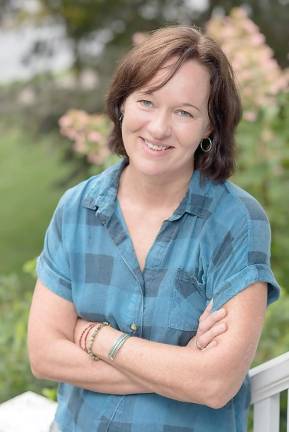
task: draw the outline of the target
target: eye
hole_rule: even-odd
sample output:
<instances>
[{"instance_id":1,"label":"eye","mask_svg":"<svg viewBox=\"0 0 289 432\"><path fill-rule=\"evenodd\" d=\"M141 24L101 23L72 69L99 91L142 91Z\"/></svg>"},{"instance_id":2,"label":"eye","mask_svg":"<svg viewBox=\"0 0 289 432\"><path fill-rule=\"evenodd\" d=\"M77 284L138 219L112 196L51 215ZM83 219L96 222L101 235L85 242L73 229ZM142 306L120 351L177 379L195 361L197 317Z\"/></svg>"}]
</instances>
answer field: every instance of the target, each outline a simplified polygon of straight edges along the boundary
<instances>
[{"instance_id":1,"label":"eye","mask_svg":"<svg viewBox=\"0 0 289 432\"><path fill-rule=\"evenodd\" d=\"M143 99L141 100L136 101L141 104L139 105L141 105L146 108L148 108L152 107L152 102L148 100Z\"/></svg>"},{"instance_id":2,"label":"eye","mask_svg":"<svg viewBox=\"0 0 289 432\"><path fill-rule=\"evenodd\" d=\"M193 118L193 115L190 113L186 111L182 110L178 110L177 113L180 117L184 117Z\"/></svg>"}]
</instances>

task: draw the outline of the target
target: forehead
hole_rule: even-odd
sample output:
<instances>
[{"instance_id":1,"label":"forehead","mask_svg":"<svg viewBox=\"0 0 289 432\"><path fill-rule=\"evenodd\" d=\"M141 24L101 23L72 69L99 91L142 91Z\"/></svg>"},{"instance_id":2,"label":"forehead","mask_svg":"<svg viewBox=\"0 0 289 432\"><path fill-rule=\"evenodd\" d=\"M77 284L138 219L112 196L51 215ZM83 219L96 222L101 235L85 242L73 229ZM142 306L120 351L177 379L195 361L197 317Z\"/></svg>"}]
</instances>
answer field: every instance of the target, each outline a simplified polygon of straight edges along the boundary
<instances>
[{"instance_id":1,"label":"forehead","mask_svg":"<svg viewBox=\"0 0 289 432\"><path fill-rule=\"evenodd\" d=\"M172 58L155 74L153 78L142 87L136 90L137 92L152 93L159 95L164 94L171 94L176 97L191 99L198 100L200 104L206 102L209 96L210 90L210 74L207 68L195 59L191 59L184 62L169 80L166 84L167 79L171 74L175 66L175 62Z\"/></svg>"}]
</instances>

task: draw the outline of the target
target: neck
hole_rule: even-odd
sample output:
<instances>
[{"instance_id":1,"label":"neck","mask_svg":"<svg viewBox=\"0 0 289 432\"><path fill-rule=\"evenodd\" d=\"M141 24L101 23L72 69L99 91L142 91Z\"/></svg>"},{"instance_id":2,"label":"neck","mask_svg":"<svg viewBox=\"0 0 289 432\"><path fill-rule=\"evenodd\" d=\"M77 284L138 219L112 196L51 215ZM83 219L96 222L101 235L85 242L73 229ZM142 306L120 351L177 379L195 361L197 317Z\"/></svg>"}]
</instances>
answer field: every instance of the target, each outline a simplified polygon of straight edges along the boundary
<instances>
[{"instance_id":1,"label":"neck","mask_svg":"<svg viewBox=\"0 0 289 432\"><path fill-rule=\"evenodd\" d=\"M170 174L169 178L160 176L148 176L136 171L133 166L129 165L124 169L120 179L119 195L123 198L133 199L135 203L144 207L157 208L176 208L183 198L187 190L193 170L185 175L181 176L177 173L173 176Z\"/></svg>"}]
</instances>

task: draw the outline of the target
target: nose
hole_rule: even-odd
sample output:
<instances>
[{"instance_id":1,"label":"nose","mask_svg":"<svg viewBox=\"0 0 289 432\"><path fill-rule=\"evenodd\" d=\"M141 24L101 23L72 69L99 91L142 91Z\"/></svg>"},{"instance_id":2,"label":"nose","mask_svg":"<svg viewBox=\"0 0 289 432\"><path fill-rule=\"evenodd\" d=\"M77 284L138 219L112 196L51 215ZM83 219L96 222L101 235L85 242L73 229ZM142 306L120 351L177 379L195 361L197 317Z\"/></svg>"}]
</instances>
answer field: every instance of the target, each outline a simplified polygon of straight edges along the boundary
<instances>
[{"instance_id":1,"label":"nose","mask_svg":"<svg viewBox=\"0 0 289 432\"><path fill-rule=\"evenodd\" d=\"M156 111L156 109L153 113L149 123L147 126L148 132L149 132L151 137L157 139L163 139L168 137L171 133L171 128L170 119L167 113L162 111Z\"/></svg>"}]
</instances>

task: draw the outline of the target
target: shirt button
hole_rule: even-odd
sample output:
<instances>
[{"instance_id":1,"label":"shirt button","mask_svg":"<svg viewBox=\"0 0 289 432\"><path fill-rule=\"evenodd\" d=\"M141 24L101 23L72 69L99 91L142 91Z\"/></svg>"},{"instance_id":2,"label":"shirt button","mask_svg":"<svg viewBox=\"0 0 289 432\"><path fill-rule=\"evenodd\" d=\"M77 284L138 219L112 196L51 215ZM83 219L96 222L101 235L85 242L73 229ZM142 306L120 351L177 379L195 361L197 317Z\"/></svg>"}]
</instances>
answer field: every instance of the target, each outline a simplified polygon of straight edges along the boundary
<instances>
[{"instance_id":1,"label":"shirt button","mask_svg":"<svg viewBox=\"0 0 289 432\"><path fill-rule=\"evenodd\" d=\"M134 321L133 323L131 323L130 328L134 333L136 331L138 327L136 323Z\"/></svg>"}]
</instances>

